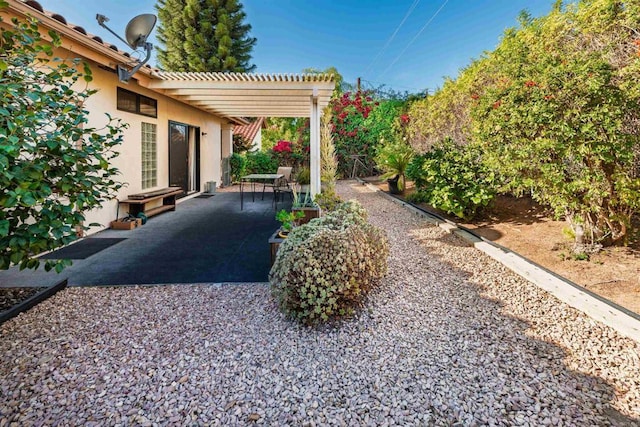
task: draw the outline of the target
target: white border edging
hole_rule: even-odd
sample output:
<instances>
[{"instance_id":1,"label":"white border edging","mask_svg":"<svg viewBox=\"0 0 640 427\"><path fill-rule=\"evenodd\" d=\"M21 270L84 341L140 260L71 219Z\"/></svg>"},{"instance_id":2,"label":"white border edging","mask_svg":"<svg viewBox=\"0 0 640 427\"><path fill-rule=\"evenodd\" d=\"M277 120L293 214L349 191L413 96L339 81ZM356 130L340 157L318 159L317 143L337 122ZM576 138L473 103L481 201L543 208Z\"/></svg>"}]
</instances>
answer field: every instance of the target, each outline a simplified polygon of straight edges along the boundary
<instances>
[{"instance_id":1,"label":"white border edging","mask_svg":"<svg viewBox=\"0 0 640 427\"><path fill-rule=\"evenodd\" d=\"M454 233L471 243L474 247L540 288L550 293L563 302L614 329L621 334L640 343L640 320L606 302L604 298L600 299L583 290L579 286L550 273L517 253L510 250L506 250L490 242L480 239L458 228L457 224L449 222L444 222L408 204L389 195L370 183L360 181L369 188L381 194L388 199L400 205L450 233Z\"/></svg>"}]
</instances>

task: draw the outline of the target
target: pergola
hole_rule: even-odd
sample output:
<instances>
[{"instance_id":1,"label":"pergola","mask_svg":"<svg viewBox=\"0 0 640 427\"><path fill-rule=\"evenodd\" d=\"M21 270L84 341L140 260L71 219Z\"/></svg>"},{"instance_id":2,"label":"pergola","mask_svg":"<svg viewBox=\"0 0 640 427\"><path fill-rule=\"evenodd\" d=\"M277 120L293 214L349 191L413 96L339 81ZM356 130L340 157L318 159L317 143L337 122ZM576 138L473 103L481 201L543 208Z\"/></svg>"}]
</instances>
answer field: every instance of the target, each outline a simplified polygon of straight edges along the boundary
<instances>
[{"instance_id":1,"label":"pergola","mask_svg":"<svg viewBox=\"0 0 640 427\"><path fill-rule=\"evenodd\" d=\"M312 195L319 193L321 188L320 173L320 118L323 110L329 103L335 84L333 75L321 74L262 74L240 73L212 73L208 72L192 73L166 72L152 71L148 87L223 118L234 119L240 117L310 117L310 156L311 190Z\"/></svg>"}]
</instances>

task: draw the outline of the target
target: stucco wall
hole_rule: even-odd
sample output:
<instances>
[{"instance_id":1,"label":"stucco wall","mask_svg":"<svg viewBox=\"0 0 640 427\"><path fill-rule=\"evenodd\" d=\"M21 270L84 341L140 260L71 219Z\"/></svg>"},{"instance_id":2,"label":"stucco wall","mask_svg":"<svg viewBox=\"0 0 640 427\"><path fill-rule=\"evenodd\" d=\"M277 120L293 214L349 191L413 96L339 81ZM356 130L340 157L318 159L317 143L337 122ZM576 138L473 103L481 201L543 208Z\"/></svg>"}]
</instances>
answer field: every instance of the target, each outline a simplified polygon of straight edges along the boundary
<instances>
[{"instance_id":1,"label":"stucco wall","mask_svg":"<svg viewBox=\"0 0 640 427\"><path fill-rule=\"evenodd\" d=\"M262 129L260 127L257 132L253 142L254 142L256 148L252 151L261 151L262 147L262 137L261 133Z\"/></svg>"},{"instance_id":2,"label":"stucco wall","mask_svg":"<svg viewBox=\"0 0 640 427\"><path fill-rule=\"evenodd\" d=\"M89 86L99 90L86 101L86 109L90 111L88 127L102 128L107 122L105 112L130 124L123 134L124 140L117 150L121 154L112 162L122 173L117 179L128 184L118 192L118 199L126 199L127 195L167 187L169 183L169 154L168 129L170 120L200 128L200 185L199 192L203 190L205 181L221 181L221 131L222 119L140 86L133 78L128 84L119 83L116 73L104 70L92 64L93 78ZM142 190L141 155L141 128L143 122L157 124L157 162L158 168L157 187ZM117 110L117 86L157 100L158 117L154 118ZM116 218L117 202L113 200L104 204L101 209L87 212L87 223L99 223L102 227L93 227L88 233L94 233L108 226L110 222ZM126 215L126 205L121 205L119 216Z\"/></svg>"}]
</instances>

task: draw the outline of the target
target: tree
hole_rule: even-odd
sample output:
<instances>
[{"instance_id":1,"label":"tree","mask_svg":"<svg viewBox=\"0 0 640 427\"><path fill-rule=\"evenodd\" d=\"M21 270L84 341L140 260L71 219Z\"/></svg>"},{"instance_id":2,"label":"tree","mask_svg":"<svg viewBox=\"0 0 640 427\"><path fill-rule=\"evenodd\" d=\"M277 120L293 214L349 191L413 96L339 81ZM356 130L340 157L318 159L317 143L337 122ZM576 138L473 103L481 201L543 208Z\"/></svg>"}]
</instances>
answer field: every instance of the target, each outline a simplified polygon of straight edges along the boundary
<instances>
[{"instance_id":1,"label":"tree","mask_svg":"<svg viewBox=\"0 0 640 427\"><path fill-rule=\"evenodd\" d=\"M291 141L298 141L300 134L299 129L304 125L304 118L267 117L265 121L265 129L262 130L262 150L271 150L280 140Z\"/></svg>"},{"instance_id":2,"label":"tree","mask_svg":"<svg viewBox=\"0 0 640 427\"><path fill-rule=\"evenodd\" d=\"M158 0L156 7L160 21L158 32L158 38L162 46L158 50L158 58L161 68L169 71L212 72L253 72L257 66L250 64L252 51L257 39L248 36L252 26L244 23L246 16L241 3L237 0Z\"/></svg>"},{"instance_id":3,"label":"tree","mask_svg":"<svg viewBox=\"0 0 640 427\"><path fill-rule=\"evenodd\" d=\"M113 150L122 140L121 131L125 125L110 119L103 130L87 127L88 113L82 105L93 92L86 84L92 80L90 67L85 63L83 72L78 71L79 61L65 62L53 58L53 50L60 45L60 36L53 31L49 31L50 43L41 38L36 21L20 22L14 19L12 28L3 28L0 43L0 184L0 269L7 269L14 263L22 268L38 268L40 261L32 257L42 252L55 249L76 239L78 231L86 229L84 212L99 207L122 185L112 179L118 171L110 165L110 160L118 155ZM67 260L46 260L45 270L54 268L59 272L71 262ZM0 9L7 5L0 1ZM82 79L86 82L82 89Z\"/></svg>"},{"instance_id":4,"label":"tree","mask_svg":"<svg viewBox=\"0 0 640 427\"><path fill-rule=\"evenodd\" d=\"M402 113L405 107L405 101L398 99L376 99L371 91L358 91L356 92L347 92L336 98L332 99L329 105L336 152L339 164L338 174L344 177L350 176L353 170L356 154L364 165L367 171L357 171L357 173L372 172L376 164L375 157L380 146L402 140Z\"/></svg>"},{"instance_id":5,"label":"tree","mask_svg":"<svg viewBox=\"0 0 640 427\"><path fill-rule=\"evenodd\" d=\"M344 79L342 75L338 71L336 67L332 66L322 70L313 67L309 68L306 68L301 71L305 74L325 74L334 76L335 87L332 96L334 98L338 97L342 94L343 90Z\"/></svg>"},{"instance_id":6,"label":"tree","mask_svg":"<svg viewBox=\"0 0 640 427\"><path fill-rule=\"evenodd\" d=\"M630 16L631 10L612 0L591 0L572 5L565 10L557 6L548 16L533 20L525 16L521 20L521 28L508 31L498 49L490 55L487 65L491 73L498 78L496 84L488 86L472 110L477 136L484 148L485 160L506 178L507 189L516 193L530 192L535 199L553 208L558 216L565 216L576 235L576 252L591 251L593 244L622 243L627 239L632 216L640 210L640 182L634 170L639 144L640 130L638 126L640 106L637 91L640 60L633 46L639 43L640 37L624 22L629 21L637 25L640 15Z\"/></svg>"},{"instance_id":7,"label":"tree","mask_svg":"<svg viewBox=\"0 0 640 427\"><path fill-rule=\"evenodd\" d=\"M517 195L530 194L537 201L552 208L558 217L564 217L573 229L576 239L575 252L593 250L603 244L625 243L628 237L632 218L640 209L640 85L640 7L637 2L614 0L583 0L565 5L559 0L547 16L534 19L524 11L520 16L518 28L507 30L498 48L475 61L454 80L447 81L442 89L425 100L414 103L409 111L412 146L419 151L429 150L441 138L451 137L460 145L480 145L478 157L487 169L500 174L501 191Z\"/></svg>"},{"instance_id":8,"label":"tree","mask_svg":"<svg viewBox=\"0 0 640 427\"><path fill-rule=\"evenodd\" d=\"M183 12L185 4L185 0L157 0L156 8L160 22L157 31L157 38L160 44L166 48L157 47L157 56L160 66L166 70L182 72L189 71L185 60L187 56L184 46L185 23L181 16Z\"/></svg>"},{"instance_id":9,"label":"tree","mask_svg":"<svg viewBox=\"0 0 640 427\"><path fill-rule=\"evenodd\" d=\"M422 99L411 102L408 111L408 122L407 131L410 143L417 152L424 153L428 151L434 146L445 140L450 139L459 145L465 145L472 141L471 119L470 114L471 109L478 97L478 91L483 87L491 83L491 75L485 72L485 65L486 59L482 58L473 62L470 66L461 71L456 79L447 78L442 88Z\"/></svg>"}]
</instances>

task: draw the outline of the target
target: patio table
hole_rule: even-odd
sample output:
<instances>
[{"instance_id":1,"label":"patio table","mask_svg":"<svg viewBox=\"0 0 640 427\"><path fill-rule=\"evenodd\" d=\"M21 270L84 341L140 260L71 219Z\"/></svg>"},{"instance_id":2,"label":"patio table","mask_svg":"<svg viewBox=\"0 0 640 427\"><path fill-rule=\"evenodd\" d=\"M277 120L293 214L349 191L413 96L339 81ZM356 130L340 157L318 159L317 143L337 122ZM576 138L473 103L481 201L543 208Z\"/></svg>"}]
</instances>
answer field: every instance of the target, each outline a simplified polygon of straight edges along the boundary
<instances>
[{"instance_id":1,"label":"patio table","mask_svg":"<svg viewBox=\"0 0 640 427\"><path fill-rule=\"evenodd\" d=\"M243 208L243 194L244 190L243 188L245 183L250 183L252 190L252 201L255 201L255 182L263 183L268 182L275 183L275 181L284 177L284 174L279 174L273 173L271 174L253 174L247 175L242 177L240 181L241 207L241 211ZM276 202L277 205L277 199Z\"/></svg>"}]
</instances>

